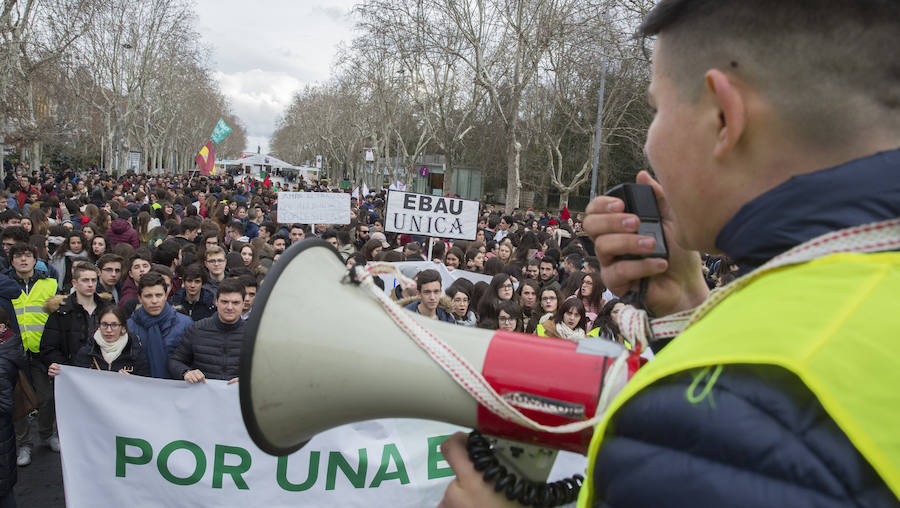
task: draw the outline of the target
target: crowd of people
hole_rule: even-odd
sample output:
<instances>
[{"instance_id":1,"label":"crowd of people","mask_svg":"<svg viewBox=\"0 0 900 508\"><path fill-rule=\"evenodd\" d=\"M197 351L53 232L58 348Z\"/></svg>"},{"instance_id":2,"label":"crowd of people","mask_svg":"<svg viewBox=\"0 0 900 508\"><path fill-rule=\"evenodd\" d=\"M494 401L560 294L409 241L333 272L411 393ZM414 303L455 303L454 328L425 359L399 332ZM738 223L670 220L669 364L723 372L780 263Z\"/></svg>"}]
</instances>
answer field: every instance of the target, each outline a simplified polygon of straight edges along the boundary
<instances>
[{"instance_id":1,"label":"crowd of people","mask_svg":"<svg viewBox=\"0 0 900 508\"><path fill-rule=\"evenodd\" d=\"M21 368L37 397L36 413L15 423L15 443L5 458L8 471L31 463L35 428L41 441L55 452L61 447L55 430L53 379L65 365L197 383L210 378L237 382L244 322L252 310L255 296L268 271L289 246L310 237L330 242L350 266L375 262L434 261L461 275L445 288L437 271L426 268L415 274L417 291L394 288L393 299L411 311L460 325L528 333L576 341L587 338L622 341L614 317L624 304L603 286L593 246L581 230L582 217L525 210L504 211L491 205L484 206L473 241L432 239L388 232L384 228L385 191L352 199L349 225L285 224L277 222L277 195L284 190L330 192L326 186L302 181L291 186L239 176L168 175L152 177L130 173L116 178L102 171L8 169L0 191L0 303L7 301L10 336L20 337L25 355L8 359ZM721 260L711 259L711 273L718 274ZM461 271L482 276L469 278Z\"/></svg>"}]
</instances>

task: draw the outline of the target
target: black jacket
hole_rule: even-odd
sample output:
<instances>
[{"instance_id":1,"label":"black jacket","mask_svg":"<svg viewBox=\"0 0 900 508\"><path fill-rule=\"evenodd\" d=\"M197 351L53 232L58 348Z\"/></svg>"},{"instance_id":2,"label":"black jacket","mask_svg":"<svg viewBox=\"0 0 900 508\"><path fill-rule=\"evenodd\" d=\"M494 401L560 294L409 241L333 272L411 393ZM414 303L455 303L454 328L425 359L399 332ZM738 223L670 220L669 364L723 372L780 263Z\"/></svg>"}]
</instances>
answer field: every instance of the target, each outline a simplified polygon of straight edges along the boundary
<instances>
[{"instance_id":1,"label":"black jacket","mask_svg":"<svg viewBox=\"0 0 900 508\"><path fill-rule=\"evenodd\" d=\"M4 497L11 492L17 480L16 447L15 433L12 420L14 401L14 390L18 377L18 371L26 365L23 346L18 333L11 333L9 338L0 345L0 498ZM10 320L15 321L14 317Z\"/></svg>"},{"instance_id":2,"label":"black jacket","mask_svg":"<svg viewBox=\"0 0 900 508\"><path fill-rule=\"evenodd\" d=\"M129 340L119 356L110 364L104 359L99 346L93 338L81 347L75 356L73 361L74 365L79 367L117 372L122 369L126 369L132 374L146 377L150 377L150 370L148 361L140 340L136 335L129 335Z\"/></svg>"},{"instance_id":3,"label":"black jacket","mask_svg":"<svg viewBox=\"0 0 900 508\"><path fill-rule=\"evenodd\" d=\"M90 341L97 328L98 313L103 307L112 303L112 297L108 293L94 294L94 300L97 306L91 315L78 303L76 293L65 296L59 295L49 298L44 305L44 311L49 314L41 339L40 348L41 360L47 365L54 363L71 365L74 357L84 344Z\"/></svg>"},{"instance_id":4,"label":"black jacket","mask_svg":"<svg viewBox=\"0 0 900 508\"><path fill-rule=\"evenodd\" d=\"M212 316L196 322L188 329L179 345L169 358L167 365L171 376L176 379L182 379L188 370L198 369L209 379L229 380L238 376L244 325L244 321L239 319L237 323L230 325L222 324L217 313Z\"/></svg>"},{"instance_id":5,"label":"black jacket","mask_svg":"<svg viewBox=\"0 0 900 508\"><path fill-rule=\"evenodd\" d=\"M175 310L192 318L195 322L211 316L216 312L215 297L214 293L206 288L202 288L199 298L196 302L191 303L187 301L185 290L183 287L176 291L170 299L169 302Z\"/></svg>"}]
</instances>

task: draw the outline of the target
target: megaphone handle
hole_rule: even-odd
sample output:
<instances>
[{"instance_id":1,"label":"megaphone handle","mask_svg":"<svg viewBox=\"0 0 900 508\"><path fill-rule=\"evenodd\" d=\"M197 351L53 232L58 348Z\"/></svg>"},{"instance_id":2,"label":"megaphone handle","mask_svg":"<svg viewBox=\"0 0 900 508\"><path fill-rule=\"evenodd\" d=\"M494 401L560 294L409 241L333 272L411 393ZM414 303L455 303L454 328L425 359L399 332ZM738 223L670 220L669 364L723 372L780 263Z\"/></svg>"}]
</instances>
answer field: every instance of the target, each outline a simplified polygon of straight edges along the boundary
<instances>
[{"instance_id":1,"label":"megaphone handle","mask_svg":"<svg viewBox=\"0 0 900 508\"><path fill-rule=\"evenodd\" d=\"M478 430L473 430L469 435L467 443L467 451L475 469L483 474L484 480L489 483L494 483L494 492L504 491L504 495L511 501L518 501L522 506L551 507L573 502L577 499L584 477L580 474L550 483L531 480L508 470L497 457L491 443Z\"/></svg>"}]
</instances>

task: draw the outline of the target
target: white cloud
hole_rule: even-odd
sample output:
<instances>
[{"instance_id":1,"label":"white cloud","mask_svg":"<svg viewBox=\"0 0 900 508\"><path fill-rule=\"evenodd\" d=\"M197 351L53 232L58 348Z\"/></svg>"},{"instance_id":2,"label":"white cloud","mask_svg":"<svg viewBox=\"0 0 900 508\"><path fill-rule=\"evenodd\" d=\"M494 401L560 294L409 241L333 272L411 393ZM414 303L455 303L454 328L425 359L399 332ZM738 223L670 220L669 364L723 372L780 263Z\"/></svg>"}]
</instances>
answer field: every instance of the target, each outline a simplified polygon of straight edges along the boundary
<instances>
[{"instance_id":1,"label":"white cloud","mask_svg":"<svg viewBox=\"0 0 900 508\"><path fill-rule=\"evenodd\" d=\"M232 104L233 111L248 128L248 150L255 151L258 143L265 151L279 119L295 93L307 83L327 80L337 46L341 41L348 42L353 38L353 21L348 14L356 0L259 0L252 5L242 0L197 0L198 28L205 42L213 51L212 66L222 91Z\"/></svg>"}]
</instances>

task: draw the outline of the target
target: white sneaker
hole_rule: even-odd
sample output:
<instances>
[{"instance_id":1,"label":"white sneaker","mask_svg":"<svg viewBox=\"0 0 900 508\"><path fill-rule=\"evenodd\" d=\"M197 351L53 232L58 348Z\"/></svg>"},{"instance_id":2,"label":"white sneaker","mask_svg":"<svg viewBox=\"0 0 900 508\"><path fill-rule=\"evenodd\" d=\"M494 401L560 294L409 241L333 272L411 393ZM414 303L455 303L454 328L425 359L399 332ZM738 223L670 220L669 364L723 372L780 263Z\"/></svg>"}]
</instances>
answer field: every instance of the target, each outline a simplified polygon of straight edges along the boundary
<instances>
[{"instance_id":1,"label":"white sneaker","mask_svg":"<svg viewBox=\"0 0 900 508\"><path fill-rule=\"evenodd\" d=\"M18 450L17 459L17 465L22 467L27 466L31 463L32 459L32 451L30 447L22 447Z\"/></svg>"},{"instance_id":2,"label":"white sneaker","mask_svg":"<svg viewBox=\"0 0 900 508\"><path fill-rule=\"evenodd\" d=\"M53 452L60 453L60 444L59 440L57 436L54 435L46 440L46 443L50 448Z\"/></svg>"}]
</instances>

